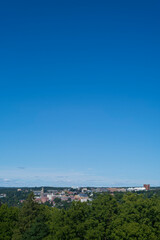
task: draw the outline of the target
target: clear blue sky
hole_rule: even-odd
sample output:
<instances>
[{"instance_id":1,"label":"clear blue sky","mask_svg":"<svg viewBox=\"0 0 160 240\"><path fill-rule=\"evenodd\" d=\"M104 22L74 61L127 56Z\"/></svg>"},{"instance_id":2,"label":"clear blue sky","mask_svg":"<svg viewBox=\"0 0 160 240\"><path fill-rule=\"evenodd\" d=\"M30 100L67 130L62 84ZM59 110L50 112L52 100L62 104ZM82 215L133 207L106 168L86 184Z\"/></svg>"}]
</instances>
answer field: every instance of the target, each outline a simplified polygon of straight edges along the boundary
<instances>
[{"instance_id":1,"label":"clear blue sky","mask_svg":"<svg viewBox=\"0 0 160 240\"><path fill-rule=\"evenodd\" d=\"M86 0L62 1L5 1L0 3L0 166L0 186L28 186L41 185L64 186L132 186L147 183L154 185L160 185L160 32L160 1L90 1Z\"/></svg>"}]
</instances>

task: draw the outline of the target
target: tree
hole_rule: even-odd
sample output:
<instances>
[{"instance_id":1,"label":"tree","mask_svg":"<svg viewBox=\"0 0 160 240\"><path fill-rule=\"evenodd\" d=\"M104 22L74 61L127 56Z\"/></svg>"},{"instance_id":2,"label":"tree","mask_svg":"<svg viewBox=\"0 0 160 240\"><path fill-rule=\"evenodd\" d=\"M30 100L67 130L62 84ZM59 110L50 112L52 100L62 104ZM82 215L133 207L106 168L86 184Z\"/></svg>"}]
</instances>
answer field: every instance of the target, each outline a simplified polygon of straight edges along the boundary
<instances>
[{"instance_id":1,"label":"tree","mask_svg":"<svg viewBox=\"0 0 160 240\"><path fill-rule=\"evenodd\" d=\"M130 193L132 194L127 194L123 196L123 201L119 206L118 214L115 216L111 224L109 229L109 233L110 237L106 239L119 240L123 239L126 240L130 239L133 240L149 240L147 239L154 240L158 240L159 238L159 225L156 230L155 223L159 223L160 217L160 209L158 205L159 199L155 206L155 201L152 200L154 199L145 199L142 195L134 194Z\"/></svg>"},{"instance_id":2,"label":"tree","mask_svg":"<svg viewBox=\"0 0 160 240\"><path fill-rule=\"evenodd\" d=\"M13 240L40 240L47 236L48 232L48 228L46 224L47 219L45 213L45 208L37 203L35 202L33 193L31 193L28 197L28 198L24 203L22 208L20 209L18 223L14 233Z\"/></svg>"},{"instance_id":3,"label":"tree","mask_svg":"<svg viewBox=\"0 0 160 240\"><path fill-rule=\"evenodd\" d=\"M2 204L0 208L0 239L3 240L11 240L13 234L13 230L17 221L18 215L18 208L11 207L9 208L6 204Z\"/></svg>"}]
</instances>

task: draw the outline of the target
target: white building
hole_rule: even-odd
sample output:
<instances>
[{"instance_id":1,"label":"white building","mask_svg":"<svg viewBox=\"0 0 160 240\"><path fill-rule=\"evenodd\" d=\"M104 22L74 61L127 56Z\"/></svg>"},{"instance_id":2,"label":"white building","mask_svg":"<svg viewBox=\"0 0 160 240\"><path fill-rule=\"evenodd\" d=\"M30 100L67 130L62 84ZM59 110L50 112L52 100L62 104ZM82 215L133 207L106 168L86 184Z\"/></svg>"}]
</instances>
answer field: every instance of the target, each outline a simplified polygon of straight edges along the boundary
<instances>
[{"instance_id":1,"label":"white building","mask_svg":"<svg viewBox=\"0 0 160 240\"><path fill-rule=\"evenodd\" d=\"M147 189L143 187L130 187L132 188L129 188L126 190L131 192L132 191L138 192L136 191L145 191Z\"/></svg>"}]
</instances>

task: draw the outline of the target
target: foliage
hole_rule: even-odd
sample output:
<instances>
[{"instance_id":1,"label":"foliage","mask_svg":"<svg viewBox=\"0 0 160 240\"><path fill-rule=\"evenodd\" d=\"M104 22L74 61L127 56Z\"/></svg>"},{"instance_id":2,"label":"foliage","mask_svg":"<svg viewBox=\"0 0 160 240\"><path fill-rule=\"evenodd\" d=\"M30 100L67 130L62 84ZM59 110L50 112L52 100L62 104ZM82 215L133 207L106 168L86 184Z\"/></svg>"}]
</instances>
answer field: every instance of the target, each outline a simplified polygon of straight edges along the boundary
<instances>
[{"instance_id":1,"label":"foliage","mask_svg":"<svg viewBox=\"0 0 160 240\"><path fill-rule=\"evenodd\" d=\"M132 193L122 194L116 194L112 196L108 194L100 194L91 202L84 203L78 202L73 202L69 208L63 209L54 208L36 203L34 199L34 195L31 193L21 208L9 207L5 204L0 205L0 239L3 240L95 240L129 240L127 239L136 240L160 240L160 197L154 194L152 195ZM57 205L62 202L57 201Z\"/></svg>"},{"instance_id":2,"label":"foliage","mask_svg":"<svg viewBox=\"0 0 160 240\"><path fill-rule=\"evenodd\" d=\"M22 189L22 191L17 191L17 188L0 188L0 194L6 194L6 197L0 199L2 203L7 203L8 206L13 206L20 207L22 206L21 201L22 200L27 199L28 196L31 191L30 190L26 188Z\"/></svg>"},{"instance_id":3,"label":"foliage","mask_svg":"<svg viewBox=\"0 0 160 240\"><path fill-rule=\"evenodd\" d=\"M44 238L48 233L48 228L46 224L45 223L46 221L45 208L34 201L34 195L32 192L28 197L28 199L24 202L23 206L19 211L19 217L17 222L17 226L13 235L13 240L40 240Z\"/></svg>"},{"instance_id":4,"label":"foliage","mask_svg":"<svg viewBox=\"0 0 160 240\"><path fill-rule=\"evenodd\" d=\"M4 204L0 206L0 239L3 240L10 240L12 236L13 232L13 230L15 227L18 217L18 209L13 207L10 207L10 208L5 204Z\"/></svg>"}]
</instances>

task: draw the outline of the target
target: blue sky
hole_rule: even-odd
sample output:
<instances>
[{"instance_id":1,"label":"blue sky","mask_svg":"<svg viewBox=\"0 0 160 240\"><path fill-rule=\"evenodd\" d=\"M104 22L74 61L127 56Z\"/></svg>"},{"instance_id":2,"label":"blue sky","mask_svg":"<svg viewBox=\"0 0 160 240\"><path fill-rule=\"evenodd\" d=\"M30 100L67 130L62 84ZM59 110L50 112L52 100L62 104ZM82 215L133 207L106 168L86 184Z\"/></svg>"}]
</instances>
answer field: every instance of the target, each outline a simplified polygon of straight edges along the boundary
<instances>
[{"instance_id":1,"label":"blue sky","mask_svg":"<svg viewBox=\"0 0 160 240\"><path fill-rule=\"evenodd\" d=\"M160 1L43 1L32 1L5 1L0 4L0 31L1 35L0 44L0 186L39 186L43 185L58 186L131 186L149 183L154 186L160 185L159 171L160 167L160 49L160 15Z\"/></svg>"}]
</instances>

